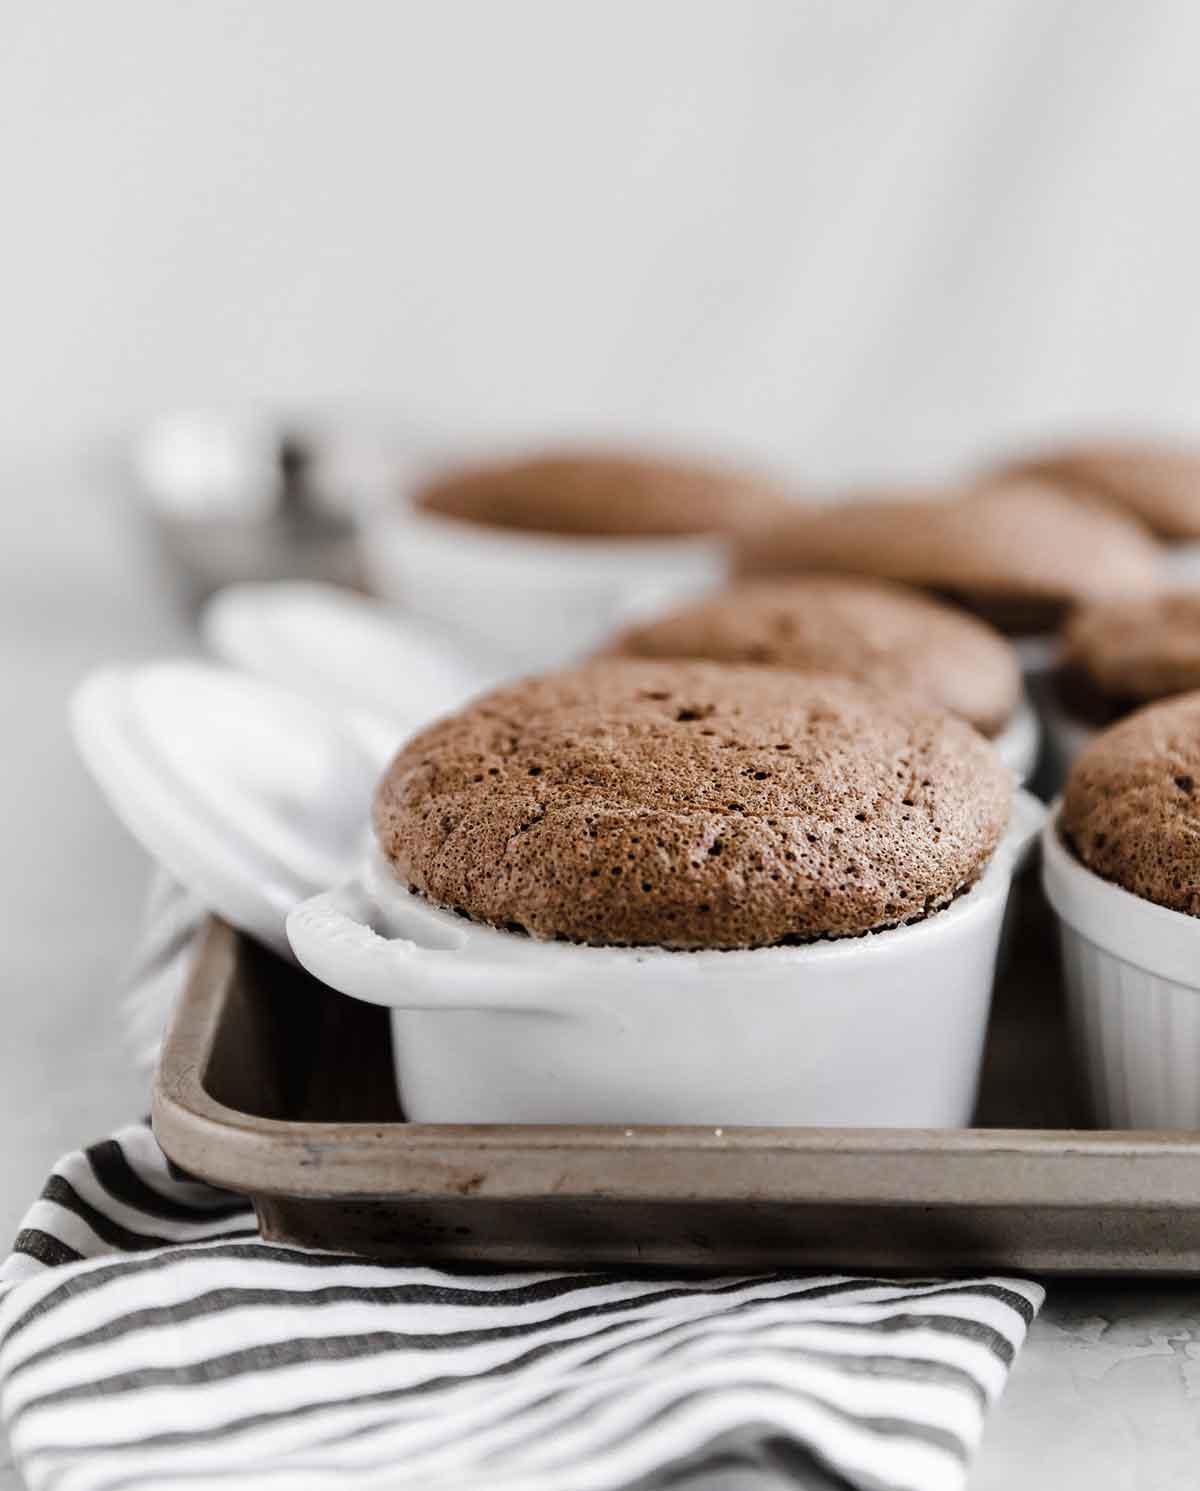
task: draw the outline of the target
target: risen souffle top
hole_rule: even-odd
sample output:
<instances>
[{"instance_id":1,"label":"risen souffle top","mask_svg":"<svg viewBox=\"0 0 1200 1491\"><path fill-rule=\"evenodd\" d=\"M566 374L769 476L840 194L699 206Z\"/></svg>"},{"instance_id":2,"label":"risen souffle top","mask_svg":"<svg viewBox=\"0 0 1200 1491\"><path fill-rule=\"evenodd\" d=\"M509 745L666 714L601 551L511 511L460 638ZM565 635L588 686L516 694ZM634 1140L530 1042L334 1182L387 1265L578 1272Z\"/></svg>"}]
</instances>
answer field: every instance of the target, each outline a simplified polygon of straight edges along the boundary
<instances>
[{"instance_id":1,"label":"risen souffle top","mask_svg":"<svg viewBox=\"0 0 1200 1491\"><path fill-rule=\"evenodd\" d=\"M859 934L922 918L954 901L980 875L1006 825L1011 797L1010 775L980 735L958 718L886 690L847 680L709 663L608 660L501 688L419 733L402 748L379 786L374 815L379 844L403 883L442 906L515 933L595 944L731 949Z\"/></svg>"}]
</instances>

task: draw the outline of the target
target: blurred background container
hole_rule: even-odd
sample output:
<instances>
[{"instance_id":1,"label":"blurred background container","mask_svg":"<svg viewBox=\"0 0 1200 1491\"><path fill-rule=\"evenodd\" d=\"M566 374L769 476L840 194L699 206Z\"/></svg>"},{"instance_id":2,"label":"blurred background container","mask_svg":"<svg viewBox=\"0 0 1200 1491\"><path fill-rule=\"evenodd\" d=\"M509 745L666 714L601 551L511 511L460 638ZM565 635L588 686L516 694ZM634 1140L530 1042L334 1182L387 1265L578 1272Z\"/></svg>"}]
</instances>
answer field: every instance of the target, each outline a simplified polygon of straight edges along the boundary
<instances>
[{"instance_id":1,"label":"blurred background container","mask_svg":"<svg viewBox=\"0 0 1200 1491\"><path fill-rule=\"evenodd\" d=\"M196 605L221 585L288 578L321 580L352 587L360 584L361 566L353 520L354 506L370 476L355 459L356 450L340 433L321 428L320 422L296 417L248 419L230 415L180 411L155 418L130 438L125 479L186 600Z\"/></svg>"}]
</instances>

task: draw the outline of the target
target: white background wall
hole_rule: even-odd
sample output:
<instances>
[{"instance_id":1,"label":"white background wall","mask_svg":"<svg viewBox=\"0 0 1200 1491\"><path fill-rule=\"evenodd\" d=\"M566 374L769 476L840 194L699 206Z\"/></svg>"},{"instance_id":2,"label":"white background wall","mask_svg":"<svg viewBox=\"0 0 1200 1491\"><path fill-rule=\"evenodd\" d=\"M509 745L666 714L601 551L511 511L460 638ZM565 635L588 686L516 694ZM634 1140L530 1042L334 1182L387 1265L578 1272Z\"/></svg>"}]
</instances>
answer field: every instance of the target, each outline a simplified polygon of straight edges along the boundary
<instances>
[{"instance_id":1,"label":"white background wall","mask_svg":"<svg viewBox=\"0 0 1200 1491\"><path fill-rule=\"evenodd\" d=\"M1106 419L1191 426L1200 418L1200 200L1195 163L1200 133L1200 8L1186 0L999 0L965 7L954 0L690 0L477 0L104 0L0 0L0 473L74 452L158 407L180 404L367 402L456 422L513 428L614 426L699 434L709 443L752 448L814 480L931 471L1018 432Z\"/></svg>"}]
</instances>

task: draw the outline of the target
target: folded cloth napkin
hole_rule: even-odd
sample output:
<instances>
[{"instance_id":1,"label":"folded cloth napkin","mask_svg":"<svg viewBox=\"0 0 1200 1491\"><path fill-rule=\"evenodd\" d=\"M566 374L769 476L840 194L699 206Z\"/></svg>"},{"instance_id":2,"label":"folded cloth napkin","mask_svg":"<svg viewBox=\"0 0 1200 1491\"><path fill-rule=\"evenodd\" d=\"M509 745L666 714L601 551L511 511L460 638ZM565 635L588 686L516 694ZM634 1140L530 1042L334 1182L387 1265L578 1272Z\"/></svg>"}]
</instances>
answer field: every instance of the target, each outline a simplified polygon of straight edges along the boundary
<instances>
[{"instance_id":1,"label":"folded cloth napkin","mask_svg":"<svg viewBox=\"0 0 1200 1491\"><path fill-rule=\"evenodd\" d=\"M904 1281L795 1274L678 1278L607 1272L506 1272L397 1266L264 1243L246 1202L177 1172L143 1122L58 1163L0 1272L0 1405L18 1466L34 1491L297 1490L338 1487L431 1491L637 1491L836 1486L956 1491L1043 1293L1037 1284L1005 1278ZM177 977L187 909L178 896L154 897L160 930L144 944L138 977L159 982L136 1000L146 1043L147 1009Z\"/></svg>"}]
</instances>

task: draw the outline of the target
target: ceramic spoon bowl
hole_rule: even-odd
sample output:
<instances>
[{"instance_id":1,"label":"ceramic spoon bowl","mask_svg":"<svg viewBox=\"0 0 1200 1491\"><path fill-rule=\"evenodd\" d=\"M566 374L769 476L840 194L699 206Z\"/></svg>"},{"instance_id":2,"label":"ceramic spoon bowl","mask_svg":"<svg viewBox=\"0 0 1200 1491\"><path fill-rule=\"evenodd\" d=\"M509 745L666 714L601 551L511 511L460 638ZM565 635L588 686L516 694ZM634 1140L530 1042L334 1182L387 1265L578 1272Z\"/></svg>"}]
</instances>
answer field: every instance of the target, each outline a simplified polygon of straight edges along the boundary
<instances>
[{"instance_id":1,"label":"ceramic spoon bowl","mask_svg":"<svg viewBox=\"0 0 1200 1491\"><path fill-rule=\"evenodd\" d=\"M71 718L78 751L119 817L155 860L213 911L283 955L291 956L284 930L285 917L302 900L348 873L362 852L373 791L395 737L392 727L352 722L291 693L218 666L189 660L103 668L87 678L72 699Z\"/></svg>"},{"instance_id":2,"label":"ceramic spoon bowl","mask_svg":"<svg viewBox=\"0 0 1200 1491\"><path fill-rule=\"evenodd\" d=\"M229 665L310 698L325 707L390 723L395 743L429 721L460 706L472 696L507 676L511 670L482 649L471 653L433 625L400 613L383 603L334 586L300 582L228 586L209 601L201 617L202 632L210 649Z\"/></svg>"}]
</instances>

